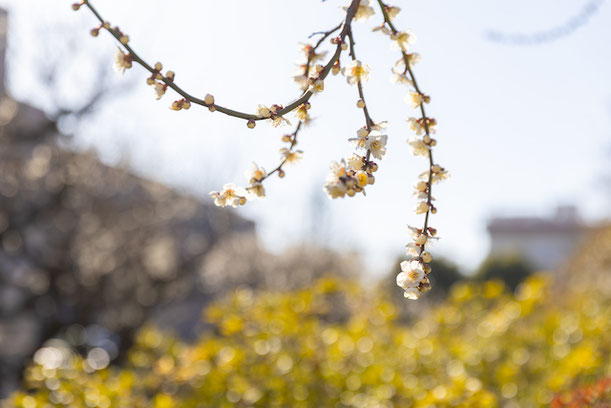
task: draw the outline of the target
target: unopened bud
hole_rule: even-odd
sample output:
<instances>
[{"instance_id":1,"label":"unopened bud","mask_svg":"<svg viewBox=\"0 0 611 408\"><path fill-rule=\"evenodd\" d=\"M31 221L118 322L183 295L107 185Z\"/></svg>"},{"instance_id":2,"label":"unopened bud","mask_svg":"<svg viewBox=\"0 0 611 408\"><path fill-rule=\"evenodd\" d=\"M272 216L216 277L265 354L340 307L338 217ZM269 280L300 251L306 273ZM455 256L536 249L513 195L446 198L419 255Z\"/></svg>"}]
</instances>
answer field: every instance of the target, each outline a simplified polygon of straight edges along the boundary
<instances>
[{"instance_id":1,"label":"unopened bud","mask_svg":"<svg viewBox=\"0 0 611 408\"><path fill-rule=\"evenodd\" d=\"M422 260L426 263L430 263L432 260L432 255L428 252L423 252L421 255Z\"/></svg>"},{"instance_id":2,"label":"unopened bud","mask_svg":"<svg viewBox=\"0 0 611 408\"><path fill-rule=\"evenodd\" d=\"M348 43L347 45L344 41L341 45L341 49L344 51L348 49Z\"/></svg>"},{"instance_id":3,"label":"unopened bud","mask_svg":"<svg viewBox=\"0 0 611 408\"><path fill-rule=\"evenodd\" d=\"M154 69L157 71L161 71L163 67L161 62L156 62L154 66Z\"/></svg>"},{"instance_id":4,"label":"unopened bud","mask_svg":"<svg viewBox=\"0 0 611 408\"><path fill-rule=\"evenodd\" d=\"M359 99L356 104L358 108L363 109L365 106L365 102L361 99Z\"/></svg>"},{"instance_id":5,"label":"unopened bud","mask_svg":"<svg viewBox=\"0 0 611 408\"><path fill-rule=\"evenodd\" d=\"M278 176L279 178L283 178L285 177L285 173L284 170L280 169L278 172Z\"/></svg>"},{"instance_id":6,"label":"unopened bud","mask_svg":"<svg viewBox=\"0 0 611 408\"><path fill-rule=\"evenodd\" d=\"M254 128L256 124L254 120L249 120L247 123L247 127L250 129L253 129Z\"/></svg>"},{"instance_id":7,"label":"unopened bud","mask_svg":"<svg viewBox=\"0 0 611 408\"><path fill-rule=\"evenodd\" d=\"M205 104L208 105L213 105L215 100L213 95L209 94L206 94L204 100Z\"/></svg>"},{"instance_id":8,"label":"unopened bud","mask_svg":"<svg viewBox=\"0 0 611 408\"><path fill-rule=\"evenodd\" d=\"M90 32L91 36L96 37L99 35L99 28L93 28Z\"/></svg>"},{"instance_id":9,"label":"unopened bud","mask_svg":"<svg viewBox=\"0 0 611 408\"><path fill-rule=\"evenodd\" d=\"M123 45L127 45L129 41L129 37L126 35L122 35L119 40Z\"/></svg>"}]
</instances>

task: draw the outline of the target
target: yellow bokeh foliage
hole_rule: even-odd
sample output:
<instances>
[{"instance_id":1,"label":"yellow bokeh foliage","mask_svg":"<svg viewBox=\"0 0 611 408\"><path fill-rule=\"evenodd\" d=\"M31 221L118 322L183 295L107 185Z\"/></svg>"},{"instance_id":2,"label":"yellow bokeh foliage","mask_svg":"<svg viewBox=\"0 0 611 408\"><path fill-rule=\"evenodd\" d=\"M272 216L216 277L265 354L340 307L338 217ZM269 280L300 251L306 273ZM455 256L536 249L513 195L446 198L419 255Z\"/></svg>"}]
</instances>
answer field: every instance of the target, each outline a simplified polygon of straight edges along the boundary
<instances>
[{"instance_id":1,"label":"yellow bokeh foliage","mask_svg":"<svg viewBox=\"0 0 611 408\"><path fill-rule=\"evenodd\" d=\"M244 288L206 309L204 317L211 327L195 344L187 344L152 327L141 329L124 367L112 366L96 371L88 368L85 360L72 352L59 367L51 369L34 363L26 370L24 387L12 396L11 404L26 408L59 406L82 407L281 407L543 407L548 405L556 393L611 375L611 300L595 290L554 292L547 276L538 275L527 279L513 295L500 282L470 283L455 285L446 301L407 324L397 323L398 312L385 293L365 291L357 282L323 278L307 289L288 292L254 292Z\"/></svg>"}]
</instances>

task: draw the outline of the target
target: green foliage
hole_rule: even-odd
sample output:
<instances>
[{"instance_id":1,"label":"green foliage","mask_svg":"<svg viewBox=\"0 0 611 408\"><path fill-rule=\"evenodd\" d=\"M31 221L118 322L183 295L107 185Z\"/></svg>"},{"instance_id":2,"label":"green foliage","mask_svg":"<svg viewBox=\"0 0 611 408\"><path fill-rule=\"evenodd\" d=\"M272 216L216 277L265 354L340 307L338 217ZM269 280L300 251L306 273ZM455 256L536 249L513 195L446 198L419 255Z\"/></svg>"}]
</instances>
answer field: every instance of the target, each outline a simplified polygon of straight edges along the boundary
<instances>
[{"instance_id":1,"label":"green foliage","mask_svg":"<svg viewBox=\"0 0 611 408\"><path fill-rule=\"evenodd\" d=\"M476 273L476 278L480 280L485 280L498 279L503 281L509 287L513 290L517 287L519 283L529 276L534 272L534 268L523 259L519 257L511 256L503 256L501 257L489 257L481 264Z\"/></svg>"},{"instance_id":2,"label":"green foliage","mask_svg":"<svg viewBox=\"0 0 611 408\"><path fill-rule=\"evenodd\" d=\"M283 293L269 292L255 294L249 290L240 290L205 310L205 318L214 327L194 344L185 344L149 326L140 332L125 367L110 367L96 371L81 357L70 353L50 367L43 359L26 370L24 387L11 398L16 407L42 407L62 404L74 407L275 407L332 407L498 407L503 406L538 407L548 406L555 393L603 377L611 372L611 300L595 292L569 292L553 296L547 277L535 276L526 280L513 295L498 281L454 285L447 300L406 327L397 323L397 311L385 292L369 293L352 281L321 279L308 289Z\"/></svg>"}]
</instances>

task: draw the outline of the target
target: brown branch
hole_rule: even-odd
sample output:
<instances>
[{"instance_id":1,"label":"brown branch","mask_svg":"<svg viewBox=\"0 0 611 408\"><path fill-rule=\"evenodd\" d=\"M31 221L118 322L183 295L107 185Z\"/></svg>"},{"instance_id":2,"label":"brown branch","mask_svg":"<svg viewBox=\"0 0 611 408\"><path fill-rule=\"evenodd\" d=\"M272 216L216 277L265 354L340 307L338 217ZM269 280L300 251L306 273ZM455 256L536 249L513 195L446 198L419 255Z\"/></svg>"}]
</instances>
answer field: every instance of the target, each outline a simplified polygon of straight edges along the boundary
<instances>
[{"instance_id":1,"label":"brown branch","mask_svg":"<svg viewBox=\"0 0 611 408\"><path fill-rule=\"evenodd\" d=\"M212 107L216 110L227 115L243 119L254 121L268 119L258 115L241 112L215 104L206 104L204 100L193 96L186 92L170 79L160 75L159 79L189 102L203 106L208 108ZM122 34L115 29L110 27L94 7L89 0L82 0L82 2L94 15L100 23L102 28L109 32L123 47L129 54L133 61L137 63L150 72L153 76L157 76L158 72L138 55L128 44L124 44L121 40ZM331 58L324 67L320 74L319 79L324 80L329 73L334 63L338 60L342 50L341 45L349 31L352 20L358 9L361 0L353 0L347 10L342 29L339 36L340 41L337 45L336 50ZM295 100L276 112L278 116L282 116L287 113L293 110L310 99L313 93L308 90Z\"/></svg>"}]
</instances>

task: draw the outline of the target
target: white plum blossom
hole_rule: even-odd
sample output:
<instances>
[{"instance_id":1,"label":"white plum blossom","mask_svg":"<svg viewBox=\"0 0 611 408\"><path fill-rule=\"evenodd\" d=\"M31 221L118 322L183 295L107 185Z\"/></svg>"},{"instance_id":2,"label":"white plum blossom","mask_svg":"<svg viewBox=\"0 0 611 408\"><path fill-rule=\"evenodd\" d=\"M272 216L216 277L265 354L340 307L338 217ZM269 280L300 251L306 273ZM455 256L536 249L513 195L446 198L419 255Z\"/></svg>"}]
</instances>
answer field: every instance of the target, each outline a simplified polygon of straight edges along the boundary
<instances>
[{"instance_id":1,"label":"white plum blossom","mask_svg":"<svg viewBox=\"0 0 611 408\"><path fill-rule=\"evenodd\" d=\"M346 162L343 158L340 162L332 161L330 164L330 172L327 177L325 186L324 187L324 191L326 191L330 198L335 198L344 197L347 191L347 187L340 178L347 176Z\"/></svg>"},{"instance_id":2,"label":"white plum blossom","mask_svg":"<svg viewBox=\"0 0 611 408\"><path fill-rule=\"evenodd\" d=\"M420 107L420 105L424 102L424 98L422 94L418 92L414 91L410 91L410 92L406 98L406 102L408 102L413 109Z\"/></svg>"},{"instance_id":3,"label":"white plum blossom","mask_svg":"<svg viewBox=\"0 0 611 408\"><path fill-rule=\"evenodd\" d=\"M420 295L420 291L416 288L409 288L404 291L404 297L411 300L416 300L418 299Z\"/></svg>"},{"instance_id":4,"label":"white plum blossom","mask_svg":"<svg viewBox=\"0 0 611 408\"><path fill-rule=\"evenodd\" d=\"M368 19L370 17L375 14L374 8L370 7L370 0L361 0L358 7L357 11L354 16L354 20ZM344 11L348 11L348 7L343 7Z\"/></svg>"},{"instance_id":5,"label":"white plum blossom","mask_svg":"<svg viewBox=\"0 0 611 408\"><path fill-rule=\"evenodd\" d=\"M378 131L372 131L369 135L366 142L365 147L371 151L371 153L376 159L381 160L385 155L387 150L386 147L388 136L382 134Z\"/></svg>"},{"instance_id":6,"label":"white plum blossom","mask_svg":"<svg viewBox=\"0 0 611 408\"><path fill-rule=\"evenodd\" d=\"M397 48L405 52L409 46L415 42L415 37L412 33L405 31L401 31L403 32L399 32L391 34L391 39L393 40L393 44L394 48Z\"/></svg>"},{"instance_id":7,"label":"white plum blossom","mask_svg":"<svg viewBox=\"0 0 611 408\"><path fill-rule=\"evenodd\" d=\"M132 68L132 58L129 54L125 53L118 47L115 55L114 70L120 73L124 73L126 69Z\"/></svg>"},{"instance_id":8,"label":"white plum blossom","mask_svg":"<svg viewBox=\"0 0 611 408\"><path fill-rule=\"evenodd\" d=\"M346 78L349 84L353 85L359 82L364 82L368 80L370 71L368 65L362 63L358 60L353 60L346 67L342 68L342 73Z\"/></svg>"},{"instance_id":9,"label":"white plum blossom","mask_svg":"<svg viewBox=\"0 0 611 408\"><path fill-rule=\"evenodd\" d=\"M254 162L252 162L251 167L250 167L245 174L246 178L248 179L250 183L254 183L262 181L263 179L267 177L267 172L264 168L259 166Z\"/></svg>"},{"instance_id":10,"label":"white plum blossom","mask_svg":"<svg viewBox=\"0 0 611 408\"><path fill-rule=\"evenodd\" d=\"M297 163L301 161L303 157L303 151L299 150L294 151L287 148L282 148L281 150L280 148L280 153L283 161L284 161L289 164L293 164Z\"/></svg>"},{"instance_id":11,"label":"white plum blossom","mask_svg":"<svg viewBox=\"0 0 611 408\"><path fill-rule=\"evenodd\" d=\"M367 138L369 134L369 132L366 128L362 127L357 132L357 137L355 138L349 138L348 141L352 143L358 148L366 148Z\"/></svg>"},{"instance_id":12,"label":"white plum blossom","mask_svg":"<svg viewBox=\"0 0 611 408\"><path fill-rule=\"evenodd\" d=\"M419 202L416 208L416 213L418 214L422 214L426 213L430 210L430 206L427 202L423 201L420 201L422 202Z\"/></svg>"},{"instance_id":13,"label":"white plum blossom","mask_svg":"<svg viewBox=\"0 0 611 408\"><path fill-rule=\"evenodd\" d=\"M420 292L419 287L421 282L425 277L425 273L423 268L419 261L414 260L412 261L404 261L400 263L401 271L396 278L396 284L404 290L404 297L411 299L418 299Z\"/></svg>"},{"instance_id":14,"label":"white plum blossom","mask_svg":"<svg viewBox=\"0 0 611 408\"><path fill-rule=\"evenodd\" d=\"M408 143L411 147L412 149L412 153L416 156L421 156L428 157L430 153L430 148L423 140L414 137L409 140Z\"/></svg>"},{"instance_id":15,"label":"white plum blossom","mask_svg":"<svg viewBox=\"0 0 611 408\"><path fill-rule=\"evenodd\" d=\"M353 154L353 155L346 159L347 167L351 170L357 171L361 170L364 164L364 157L357 154Z\"/></svg>"}]
</instances>

